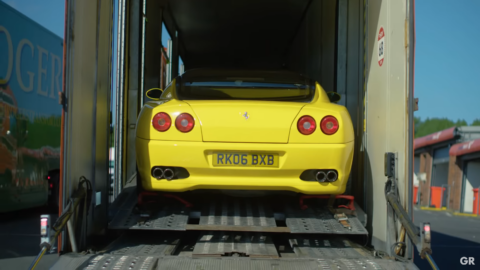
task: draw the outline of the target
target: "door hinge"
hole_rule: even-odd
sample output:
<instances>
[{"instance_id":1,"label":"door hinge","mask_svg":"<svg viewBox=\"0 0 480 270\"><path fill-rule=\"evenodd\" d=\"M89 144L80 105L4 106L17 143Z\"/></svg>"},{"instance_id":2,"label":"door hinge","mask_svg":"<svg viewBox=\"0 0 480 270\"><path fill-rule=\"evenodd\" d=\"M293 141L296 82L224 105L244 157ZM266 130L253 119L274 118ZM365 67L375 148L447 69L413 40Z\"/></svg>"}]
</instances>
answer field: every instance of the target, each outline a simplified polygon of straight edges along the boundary
<instances>
[{"instance_id":1,"label":"door hinge","mask_svg":"<svg viewBox=\"0 0 480 270\"><path fill-rule=\"evenodd\" d=\"M65 92L58 92L59 100L59 104L63 106L65 109L67 102L66 97L64 93Z\"/></svg>"}]
</instances>

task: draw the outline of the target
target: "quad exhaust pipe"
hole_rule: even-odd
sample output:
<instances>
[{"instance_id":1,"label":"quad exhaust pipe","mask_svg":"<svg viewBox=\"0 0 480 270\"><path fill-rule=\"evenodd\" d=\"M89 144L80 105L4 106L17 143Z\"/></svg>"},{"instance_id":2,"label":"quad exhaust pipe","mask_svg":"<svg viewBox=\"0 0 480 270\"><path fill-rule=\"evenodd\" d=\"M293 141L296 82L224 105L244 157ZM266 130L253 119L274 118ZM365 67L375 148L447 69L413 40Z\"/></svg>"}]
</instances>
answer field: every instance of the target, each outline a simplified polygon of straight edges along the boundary
<instances>
[{"instance_id":1,"label":"quad exhaust pipe","mask_svg":"<svg viewBox=\"0 0 480 270\"><path fill-rule=\"evenodd\" d=\"M151 171L151 176L158 180L166 179L167 180L172 180L175 178L183 179L188 177L190 176L188 172L186 169L177 167L173 167L154 166Z\"/></svg>"},{"instance_id":2,"label":"quad exhaust pipe","mask_svg":"<svg viewBox=\"0 0 480 270\"><path fill-rule=\"evenodd\" d=\"M315 177L316 181L320 182L321 183L329 182L333 182L337 180L338 179L338 175L336 171L332 170L327 171L321 170L317 172Z\"/></svg>"},{"instance_id":3,"label":"quad exhaust pipe","mask_svg":"<svg viewBox=\"0 0 480 270\"><path fill-rule=\"evenodd\" d=\"M327 179L327 174L323 171L318 171L316 175L316 179L317 181L322 183L326 181Z\"/></svg>"},{"instance_id":4,"label":"quad exhaust pipe","mask_svg":"<svg viewBox=\"0 0 480 270\"><path fill-rule=\"evenodd\" d=\"M327 179L329 182L333 182L337 180L338 176L337 172L335 171L328 171L327 175Z\"/></svg>"},{"instance_id":5,"label":"quad exhaust pipe","mask_svg":"<svg viewBox=\"0 0 480 270\"><path fill-rule=\"evenodd\" d=\"M155 167L152 171L152 176L158 180L162 179L164 176L164 171L163 169L159 167Z\"/></svg>"},{"instance_id":6,"label":"quad exhaust pipe","mask_svg":"<svg viewBox=\"0 0 480 270\"><path fill-rule=\"evenodd\" d=\"M164 175L165 179L170 180L174 178L175 174L173 170L169 168L166 168L164 171Z\"/></svg>"}]
</instances>

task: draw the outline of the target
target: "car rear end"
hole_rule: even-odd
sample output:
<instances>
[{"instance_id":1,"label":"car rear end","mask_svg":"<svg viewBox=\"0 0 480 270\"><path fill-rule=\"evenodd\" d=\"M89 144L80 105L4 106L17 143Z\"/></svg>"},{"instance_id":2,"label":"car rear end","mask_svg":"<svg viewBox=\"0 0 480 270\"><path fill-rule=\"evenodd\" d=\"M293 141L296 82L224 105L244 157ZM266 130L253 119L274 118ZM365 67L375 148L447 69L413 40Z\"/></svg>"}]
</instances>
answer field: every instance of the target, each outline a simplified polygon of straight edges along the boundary
<instances>
[{"instance_id":1,"label":"car rear end","mask_svg":"<svg viewBox=\"0 0 480 270\"><path fill-rule=\"evenodd\" d=\"M344 107L331 103L321 86L299 75L260 72L246 75L209 73L201 72L186 73L165 90L164 96L171 92L173 98L150 102L142 109L137 127L137 164L143 187L148 190L174 191L178 192L199 189L272 190L284 190L309 194L339 194L344 192L349 174L353 157L353 129L349 114Z\"/></svg>"}]
</instances>

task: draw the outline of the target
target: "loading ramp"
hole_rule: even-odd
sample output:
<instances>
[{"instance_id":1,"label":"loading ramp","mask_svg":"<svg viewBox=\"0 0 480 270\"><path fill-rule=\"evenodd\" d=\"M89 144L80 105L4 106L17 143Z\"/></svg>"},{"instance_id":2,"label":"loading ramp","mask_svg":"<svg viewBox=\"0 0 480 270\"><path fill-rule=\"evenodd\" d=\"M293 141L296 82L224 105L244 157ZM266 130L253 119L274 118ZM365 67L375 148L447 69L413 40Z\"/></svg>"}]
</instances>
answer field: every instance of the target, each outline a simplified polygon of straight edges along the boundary
<instances>
[{"instance_id":1,"label":"loading ramp","mask_svg":"<svg viewBox=\"0 0 480 270\"><path fill-rule=\"evenodd\" d=\"M386 256L380 258L377 253L362 245L367 242L366 216L360 207L353 201L341 207L338 216L332 209L331 201L312 198L299 200L298 196L286 197L250 198L219 196L190 197L184 193L181 198L173 196L156 196L150 193L139 201L135 185L124 189L111 206L109 229L122 234L105 248L92 254L81 254L69 253L61 256L52 269L192 269L363 269L418 269L413 263L398 261Z\"/></svg>"},{"instance_id":2,"label":"loading ramp","mask_svg":"<svg viewBox=\"0 0 480 270\"><path fill-rule=\"evenodd\" d=\"M388 269L418 269L410 262L401 262L388 259L375 257L371 251L352 241L340 236L319 236L279 235L268 233L229 232L197 232L193 235L188 232L175 232L173 235L164 231L128 230L108 248L98 254L81 255L77 254L69 254L63 255L52 269L127 269L131 270L138 269L196 269L326 269L365 269L369 270Z\"/></svg>"},{"instance_id":3,"label":"loading ramp","mask_svg":"<svg viewBox=\"0 0 480 270\"><path fill-rule=\"evenodd\" d=\"M296 198L275 198L279 201L269 198L235 198L226 196L210 198L202 198L199 208L194 204L189 208L180 202L175 204L170 200L168 204L159 207L160 203L155 205L156 209L148 209L149 213L142 213L137 208L138 199L135 187L127 187L120 198L118 210L116 210L112 220L109 225L109 229L169 230L184 231L188 230L237 231L271 232L284 233L293 233L369 235L364 225L366 217L363 211L355 204L356 215L346 215L350 227L344 227L329 210L325 205L320 205L316 202L312 202L307 209L303 209ZM274 205L277 209L273 210Z\"/></svg>"}]
</instances>

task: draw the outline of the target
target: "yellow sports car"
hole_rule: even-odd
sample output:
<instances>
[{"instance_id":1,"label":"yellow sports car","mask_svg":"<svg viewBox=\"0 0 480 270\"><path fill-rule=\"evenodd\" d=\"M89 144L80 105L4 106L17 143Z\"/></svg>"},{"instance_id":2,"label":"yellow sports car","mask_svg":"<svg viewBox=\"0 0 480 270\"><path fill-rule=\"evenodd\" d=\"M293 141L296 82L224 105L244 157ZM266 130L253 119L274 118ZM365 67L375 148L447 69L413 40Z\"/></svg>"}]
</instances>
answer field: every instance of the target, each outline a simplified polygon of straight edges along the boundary
<instances>
[{"instance_id":1,"label":"yellow sports car","mask_svg":"<svg viewBox=\"0 0 480 270\"><path fill-rule=\"evenodd\" d=\"M252 71L199 69L187 71L172 81L165 90L155 89L148 91L147 96L152 100L144 105L139 115L136 130L137 185L139 190L154 191L179 192L203 189L224 190L290 191L308 194L340 194L344 192L350 172L353 157L354 135L351 119L346 107L332 103L340 98L334 93L328 95L319 84L301 75L285 71Z\"/></svg>"}]
</instances>

